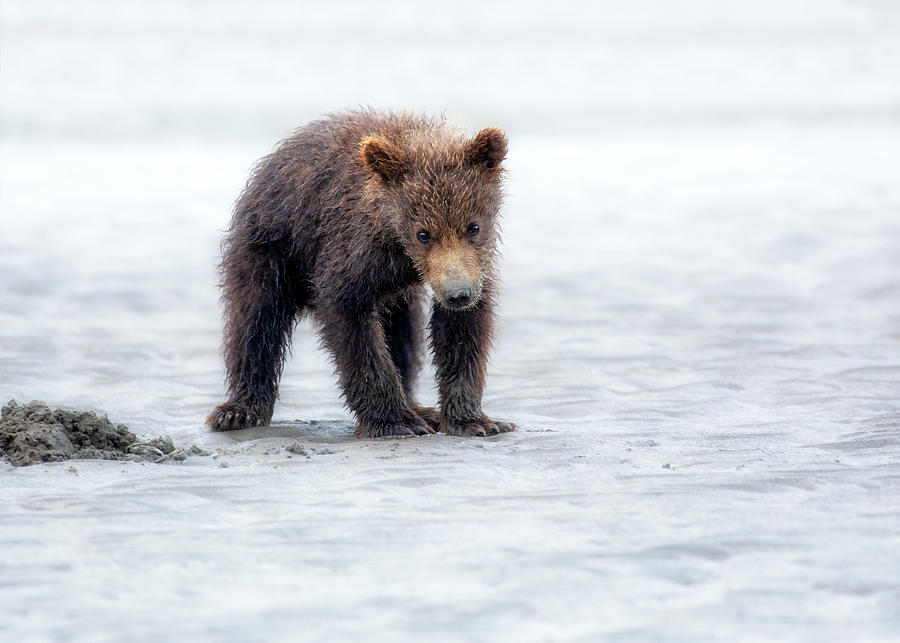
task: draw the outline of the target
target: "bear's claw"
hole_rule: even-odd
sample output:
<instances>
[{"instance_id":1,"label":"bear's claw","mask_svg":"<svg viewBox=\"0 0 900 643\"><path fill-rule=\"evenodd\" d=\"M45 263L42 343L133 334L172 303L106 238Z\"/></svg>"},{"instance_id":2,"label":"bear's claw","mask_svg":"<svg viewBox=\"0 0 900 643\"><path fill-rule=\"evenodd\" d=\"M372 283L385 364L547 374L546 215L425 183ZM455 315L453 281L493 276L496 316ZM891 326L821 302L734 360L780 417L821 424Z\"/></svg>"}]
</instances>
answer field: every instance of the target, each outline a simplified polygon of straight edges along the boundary
<instances>
[{"instance_id":1,"label":"bear's claw","mask_svg":"<svg viewBox=\"0 0 900 643\"><path fill-rule=\"evenodd\" d=\"M485 416L478 420L472 420L456 422L452 421L442 423L442 431L448 435L457 436L468 436L485 437L491 435L497 435L501 433L516 431L516 427L515 423L494 421Z\"/></svg>"},{"instance_id":2,"label":"bear's claw","mask_svg":"<svg viewBox=\"0 0 900 643\"><path fill-rule=\"evenodd\" d=\"M238 430L258 426L263 426L265 422L261 415L255 410L233 402L226 402L213 410L206 420L206 423L210 426L212 430L220 431Z\"/></svg>"},{"instance_id":3,"label":"bear's claw","mask_svg":"<svg viewBox=\"0 0 900 643\"><path fill-rule=\"evenodd\" d=\"M417 418L406 423L392 423L368 425L357 425L356 433L359 437L364 438L401 437L418 436L436 433L429 425L419 418Z\"/></svg>"},{"instance_id":4,"label":"bear's claw","mask_svg":"<svg viewBox=\"0 0 900 643\"><path fill-rule=\"evenodd\" d=\"M431 427L435 431L439 430L440 422L440 413L436 408L432 407L414 406L413 409L417 415Z\"/></svg>"}]
</instances>

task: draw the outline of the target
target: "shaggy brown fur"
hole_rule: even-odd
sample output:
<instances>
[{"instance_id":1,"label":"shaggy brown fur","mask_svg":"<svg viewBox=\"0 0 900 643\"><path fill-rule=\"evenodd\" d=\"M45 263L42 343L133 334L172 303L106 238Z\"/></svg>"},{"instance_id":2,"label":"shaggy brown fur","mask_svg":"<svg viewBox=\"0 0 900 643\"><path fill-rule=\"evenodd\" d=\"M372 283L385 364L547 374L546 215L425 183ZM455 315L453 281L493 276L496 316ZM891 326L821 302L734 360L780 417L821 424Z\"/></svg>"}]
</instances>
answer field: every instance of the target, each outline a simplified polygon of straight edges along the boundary
<instances>
[{"instance_id":1,"label":"shaggy brown fur","mask_svg":"<svg viewBox=\"0 0 900 643\"><path fill-rule=\"evenodd\" d=\"M259 162L238 201L222 252L223 298L226 318L224 344L229 401L215 409L206 421L216 431L267 424L271 420L279 379L295 321L309 310L318 324L322 343L333 355L346 403L356 416L358 436L421 435L439 430L454 435L484 435L513 430L515 425L489 420L480 409L491 338L502 168L508 145L503 132L488 127L471 140L437 120L399 114L357 111L330 116L300 129ZM423 283L429 283L435 296L429 326L440 397L440 411L418 407L413 398L413 384L420 367L423 318Z\"/></svg>"}]
</instances>

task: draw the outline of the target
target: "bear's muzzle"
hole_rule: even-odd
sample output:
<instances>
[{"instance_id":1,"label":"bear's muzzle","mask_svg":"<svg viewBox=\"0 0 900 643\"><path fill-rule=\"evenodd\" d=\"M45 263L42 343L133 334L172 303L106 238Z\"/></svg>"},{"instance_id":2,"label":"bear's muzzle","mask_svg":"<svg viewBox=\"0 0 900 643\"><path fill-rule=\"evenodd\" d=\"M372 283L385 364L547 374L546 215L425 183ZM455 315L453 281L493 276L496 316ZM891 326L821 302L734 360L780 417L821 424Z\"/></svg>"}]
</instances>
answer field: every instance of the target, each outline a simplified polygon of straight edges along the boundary
<instances>
[{"instance_id":1,"label":"bear's muzzle","mask_svg":"<svg viewBox=\"0 0 900 643\"><path fill-rule=\"evenodd\" d=\"M457 277L445 280L439 287L433 289L437 300L444 307L451 310L464 310L470 308L476 304L481 296L482 286L480 282L475 282L469 279Z\"/></svg>"}]
</instances>

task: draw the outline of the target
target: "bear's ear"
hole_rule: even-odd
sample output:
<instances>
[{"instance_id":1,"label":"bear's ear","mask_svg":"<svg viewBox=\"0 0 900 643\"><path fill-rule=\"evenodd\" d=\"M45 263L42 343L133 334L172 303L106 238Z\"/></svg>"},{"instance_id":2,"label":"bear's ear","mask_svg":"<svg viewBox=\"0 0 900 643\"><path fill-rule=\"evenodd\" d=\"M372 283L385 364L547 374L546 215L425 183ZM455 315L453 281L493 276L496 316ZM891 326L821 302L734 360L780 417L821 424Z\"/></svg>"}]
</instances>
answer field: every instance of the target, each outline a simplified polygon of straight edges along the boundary
<instances>
[{"instance_id":1,"label":"bear's ear","mask_svg":"<svg viewBox=\"0 0 900 643\"><path fill-rule=\"evenodd\" d=\"M506 156L507 152L507 139L505 135L499 128L489 127L480 131L467 145L465 149L465 159L468 164L477 167L482 167L492 171L498 168Z\"/></svg>"},{"instance_id":2,"label":"bear's ear","mask_svg":"<svg viewBox=\"0 0 900 643\"><path fill-rule=\"evenodd\" d=\"M407 170L404 160L392 147L389 143L382 138L374 136L370 136L362 139L359 145L359 152L366 167L378 175L386 182L400 182Z\"/></svg>"}]
</instances>

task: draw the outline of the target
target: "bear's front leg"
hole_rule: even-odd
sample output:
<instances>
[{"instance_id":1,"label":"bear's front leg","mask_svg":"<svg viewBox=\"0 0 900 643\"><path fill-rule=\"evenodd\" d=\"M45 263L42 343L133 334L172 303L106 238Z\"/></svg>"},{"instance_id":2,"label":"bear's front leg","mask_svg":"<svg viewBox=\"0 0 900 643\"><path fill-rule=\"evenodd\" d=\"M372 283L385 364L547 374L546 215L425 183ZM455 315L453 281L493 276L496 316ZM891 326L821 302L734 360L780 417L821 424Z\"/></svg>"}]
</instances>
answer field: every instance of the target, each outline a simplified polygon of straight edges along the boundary
<instances>
[{"instance_id":1,"label":"bear's front leg","mask_svg":"<svg viewBox=\"0 0 900 643\"><path fill-rule=\"evenodd\" d=\"M485 292L477 304L467 310L447 310L436 302L433 307L430 329L440 400L440 430L448 435L467 436L487 436L515 430L516 426L512 423L493 421L482 412L481 405L493 325L493 308L489 290L485 287Z\"/></svg>"},{"instance_id":2,"label":"bear's front leg","mask_svg":"<svg viewBox=\"0 0 900 643\"><path fill-rule=\"evenodd\" d=\"M334 357L343 393L347 404L357 419L356 435L369 438L433 434L434 430L408 405L400 374L392 360L381 321L376 311L351 312L331 307L319 311L323 341Z\"/></svg>"}]
</instances>

